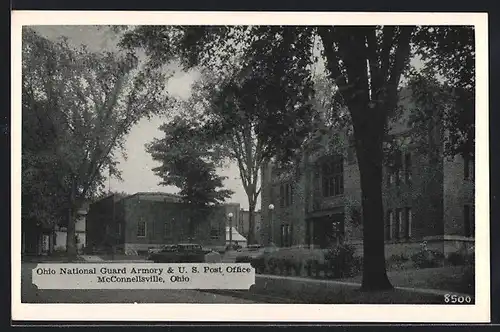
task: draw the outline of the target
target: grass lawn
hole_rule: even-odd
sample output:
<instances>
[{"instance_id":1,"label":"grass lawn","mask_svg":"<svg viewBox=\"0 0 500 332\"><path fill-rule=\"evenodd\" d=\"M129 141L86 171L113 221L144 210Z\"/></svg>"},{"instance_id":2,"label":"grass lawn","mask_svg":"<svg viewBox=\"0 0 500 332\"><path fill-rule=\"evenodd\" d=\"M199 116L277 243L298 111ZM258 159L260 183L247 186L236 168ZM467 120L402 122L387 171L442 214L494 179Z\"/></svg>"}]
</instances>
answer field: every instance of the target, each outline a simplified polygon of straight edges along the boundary
<instances>
[{"instance_id":1,"label":"grass lawn","mask_svg":"<svg viewBox=\"0 0 500 332\"><path fill-rule=\"evenodd\" d=\"M345 285L331 284L320 287L298 282L288 282L284 280L257 279L255 284L247 291L240 290L236 291L228 290L210 290L209 292L218 294L227 295L249 299L259 299L263 302L268 303L322 304L444 304L443 296L432 294L425 294L397 289L388 291L370 292L363 292L358 287Z\"/></svg>"},{"instance_id":2,"label":"grass lawn","mask_svg":"<svg viewBox=\"0 0 500 332\"><path fill-rule=\"evenodd\" d=\"M471 293L471 290L462 282L462 278L464 267L460 266L447 266L447 267L401 270L388 272L389 279L395 287L406 287L423 288L453 291L463 293ZM342 281L361 283L362 279L361 275L360 276L347 279L342 279Z\"/></svg>"}]
</instances>

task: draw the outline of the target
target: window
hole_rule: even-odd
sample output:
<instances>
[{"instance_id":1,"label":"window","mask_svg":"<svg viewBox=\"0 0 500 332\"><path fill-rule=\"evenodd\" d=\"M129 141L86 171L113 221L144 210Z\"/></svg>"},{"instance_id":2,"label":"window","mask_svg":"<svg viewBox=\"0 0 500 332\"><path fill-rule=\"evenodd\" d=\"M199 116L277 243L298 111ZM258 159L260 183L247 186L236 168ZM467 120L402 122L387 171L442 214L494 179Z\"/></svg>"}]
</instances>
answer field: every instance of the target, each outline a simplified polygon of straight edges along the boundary
<instances>
[{"instance_id":1,"label":"window","mask_svg":"<svg viewBox=\"0 0 500 332\"><path fill-rule=\"evenodd\" d=\"M402 152L400 151L395 151L389 159L389 164L387 168L388 174L388 185L391 185L395 182L398 187L402 179Z\"/></svg>"},{"instance_id":2,"label":"window","mask_svg":"<svg viewBox=\"0 0 500 332\"><path fill-rule=\"evenodd\" d=\"M137 233L137 237L145 237L146 235L146 222L141 220L141 221L138 222Z\"/></svg>"},{"instance_id":3,"label":"window","mask_svg":"<svg viewBox=\"0 0 500 332\"><path fill-rule=\"evenodd\" d=\"M394 220L393 211L389 210L387 213L387 217L386 232L386 238L387 240L391 240L392 239L393 231L393 226Z\"/></svg>"},{"instance_id":4,"label":"window","mask_svg":"<svg viewBox=\"0 0 500 332\"><path fill-rule=\"evenodd\" d=\"M220 233L218 228L214 227L212 227L210 233L210 238L213 240L218 240L220 237Z\"/></svg>"},{"instance_id":5,"label":"window","mask_svg":"<svg viewBox=\"0 0 500 332\"><path fill-rule=\"evenodd\" d=\"M293 186L289 183L285 183L280 186L280 207L287 207L293 205Z\"/></svg>"},{"instance_id":6,"label":"window","mask_svg":"<svg viewBox=\"0 0 500 332\"><path fill-rule=\"evenodd\" d=\"M400 239L402 237L403 233L403 210L401 209L397 209L396 222L396 227L395 231L396 231L395 237L396 239Z\"/></svg>"},{"instance_id":7,"label":"window","mask_svg":"<svg viewBox=\"0 0 500 332\"><path fill-rule=\"evenodd\" d=\"M467 237L474 237L475 235L475 218L474 207L469 205L464 205L464 235Z\"/></svg>"},{"instance_id":8,"label":"window","mask_svg":"<svg viewBox=\"0 0 500 332\"><path fill-rule=\"evenodd\" d=\"M323 197L330 197L335 196L342 195L344 191L343 174L343 160L341 157L337 157L330 163L326 163L323 165L322 172L323 177L322 180Z\"/></svg>"},{"instance_id":9,"label":"window","mask_svg":"<svg viewBox=\"0 0 500 332\"><path fill-rule=\"evenodd\" d=\"M465 156L464 159L464 179L467 180L472 180L474 179L474 175L475 169L474 160L469 156Z\"/></svg>"},{"instance_id":10,"label":"window","mask_svg":"<svg viewBox=\"0 0 500 332\"><path fill-rule=\"evenodd\" d=\"M406 183L411 183L412 175L412 167L411 154L406 152L404 162L405 177L404 179Z\"/></svg>"},{"instance_id":11,"label":"window","mask_svg":"<svg viewBox=\"0 0 500 332\"><path fill-rule=\"evenodd\" d=\"M411 231L412 227L412 213L411 208L407 208L405 209L406 213L406 216L405 221L406 219L405 235L407 239L410 239L412 235Z\"/></svg>"},{"instance_id":12,"label":"window","mask_svg":"<svg viewBox=\"0 0 500 332\"><path fill-rule=\"evenodd\" d=\"M121 225L119 222L117 225L117 233L120 237L121 235Z\"/></svg>"},{"instance_id":13,"label":"window","mask_svg":"<svg viewBox=\"0 0 500 332\"><path fill-rule=\"evenodd\" d=\"M283 185L280 185L280 207L284 207L285 205L285 189Z\"/></svg>"},{"instance_id":14,"label":"window","mask_svg":"<svg viewBox=\"0 0 500 332\"><path fill-rule=\"evenodd\" d=\"M281 224L281 246L283 247L287 247L291 246L291 226L287 224L283 224L282 226Z\"/></svg>"},{"instance_id":15,"label":"window","mask_svg":"<svg viewBox=\"0 0 500 332\"><path fill-rule=\"evenodd\" d=\"M401 151L397 151L395 155L394 166L394 170L396 178L396 185L399 186L400 182L401 184L402 176L402 155Z\"/></svg>"},{"instance_id":16,"label":"window","mask_svg":"<svg viewBox=\"0 0 500 332\"><path fill-rule=\"evenodd\" d=\"M170 236L171 236L171 223L167 222L164 223L163 234L165 238L166 238Z\"/></svg>"}]
</instances>

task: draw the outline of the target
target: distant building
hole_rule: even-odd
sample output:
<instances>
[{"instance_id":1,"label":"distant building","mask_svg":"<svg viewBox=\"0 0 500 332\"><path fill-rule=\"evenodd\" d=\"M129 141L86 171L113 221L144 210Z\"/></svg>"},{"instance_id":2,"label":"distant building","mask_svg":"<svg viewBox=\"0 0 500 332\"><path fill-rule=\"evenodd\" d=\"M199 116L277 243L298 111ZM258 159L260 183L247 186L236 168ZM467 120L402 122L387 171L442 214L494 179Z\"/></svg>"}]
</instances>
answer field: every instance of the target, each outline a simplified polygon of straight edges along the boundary
<instances>
[{"instance_id":1,"label":"distant building","mask_svg":"<svg viewBox=\"0 0 500 332\"><path fill-rule=\"evenodd\" d=\"M182 202L180 197L172 194L139 192L125 197L119 197L112 195L92 204L90 208L87 220L87 242L89 247L95 250L110 250L114 248L123 251L131 250L143 251L166 244L182 242L196 242L208 247L225 246L225 229L229 212L239 212L239 204L232 204L196 209L191 205Z\"/></svg>"},{"instance_id":2,"label":"distant building","mask_svg":"<svg viewBox=\"0 0 500 332\"><path fill-rule=\"evenodd\" d=\"M425 240L431 248L448 253L474 244L474 161L458 156L451 158L443 157L444 142L442 124L436 123L436 130L428 132L428 140L434 144L427 147L427 153L411 142L395 152L390 164L383 169L383 205L385 217L385 234L387 255L418 250L420 243ZM261 235L265 243L273 242L279 246L305 245L313 247L326 248L343 240L362 247L362 218L360 176L352 139L345 139L349 142L344 150L336 154L304 158L303 170L298 178L294 179L288 174L278 169L271 163L262 169L262 213L264 220ZM413 129L407 126L407 118L402 117L398 122L392 123L390 134L401 141L411 137ZM268 207L271 203L276 207L272 212Z\"/></svg>"},{"instance_id":3,"label":"distant building","mask_svg":"<svg viewBox=\"0 0 500 332\"><path fill-rule=\"evenodd\" d=\"M38 222L30 227L28 227L23 224L22 231L22 237L21 250L22 254L33 255L40 255L49 254L55 251L66 251L66 246L67 236L66 227L58 225L56 222L51 223L47 222ZM88 202L86 201L77 213L75 224L75 233L77 248L79 250L83 249L86 243L86 216L88 209Z\"/></svg>"},{"instance_id":4,"label":"distant building","mask_svg":"<svg viewBox=\"0 0 500 332\"><path fill-rule=\"evenodd\" d=\"M231 234L230 231L230 227L226 227L226 245L235 244L240 246L244 248L247 247L248 242L246 238L241 234L238 231L235 227L231 227Z\"/></svg>"},{"instance_id":5,"label":"distant building","mask_svg":"<svg viewBox=\"0 0 500 332\"><path fill-rule=\"evenodd\" d=\"M86 245L86 218L88 211L89 203L85 203L83 207L78 211L77 216L75 222L75 230L76 244L77 250L82 250ZM66 227L62 227L55 225L55 230L54 244L54 250L59 251L65 251L67 242L67 231Z\"/></svg>"},{"instance_id":6,"label":"distant building","mask_svg":"<svg viewBox=\"0 0 500 332\"><path fill-rule=\"evenodd\" d=\"M237 227L238 232L240 233L247 238L249 234L250 230L249 225L249 211L247 210L241 209L240 212L240 220ZM261 241L260 237L261 229L261 223L262 223L260 210L254 212L254 233L255 239L259 244Z\"/></svg>"}]
</instances>

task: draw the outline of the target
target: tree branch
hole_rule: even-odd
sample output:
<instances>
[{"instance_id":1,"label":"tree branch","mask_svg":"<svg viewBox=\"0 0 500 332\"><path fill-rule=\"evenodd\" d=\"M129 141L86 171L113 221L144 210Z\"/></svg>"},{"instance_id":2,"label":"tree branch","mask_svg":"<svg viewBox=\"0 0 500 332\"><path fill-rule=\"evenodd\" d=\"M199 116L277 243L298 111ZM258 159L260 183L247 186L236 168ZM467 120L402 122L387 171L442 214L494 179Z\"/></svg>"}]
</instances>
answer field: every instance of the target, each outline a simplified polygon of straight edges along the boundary
<instances>
[{"instance_id":1,"label":"tree branch","mask_svg":"<svg viewBox=\"0 0 500 332\"><path fill-rule=\"evenodd\" d=\"M334 48L335 42L335 32L333 31L333 27L318 27L317 31L322 41L323 46L327 62L326 66L329 72L331 78L339 88L342 91L347 89L347 82L339 67L339 57L337 53Z\"/></svg>"}]
</instances>

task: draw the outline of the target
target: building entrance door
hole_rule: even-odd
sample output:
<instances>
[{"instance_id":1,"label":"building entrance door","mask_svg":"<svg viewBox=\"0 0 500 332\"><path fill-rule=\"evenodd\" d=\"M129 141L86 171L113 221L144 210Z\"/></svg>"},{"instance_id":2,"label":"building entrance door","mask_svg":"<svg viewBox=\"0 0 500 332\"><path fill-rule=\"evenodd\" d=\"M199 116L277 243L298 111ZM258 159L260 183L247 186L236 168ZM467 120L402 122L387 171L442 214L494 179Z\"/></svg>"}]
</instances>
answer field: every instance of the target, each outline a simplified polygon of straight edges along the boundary
<instances>
[{"instance_id":1,"label":"building entrance door","mask_svg":"<svg viewBox=\"0 0 500 332\"><path fill-rule=\"evenodd\" d=\"M344 234L344 213L339 213L315 218L311 221L314 223L313 228L313 244L323 249L332 247L338 244L341 240Z\"/></svg>"}]
</instances>

